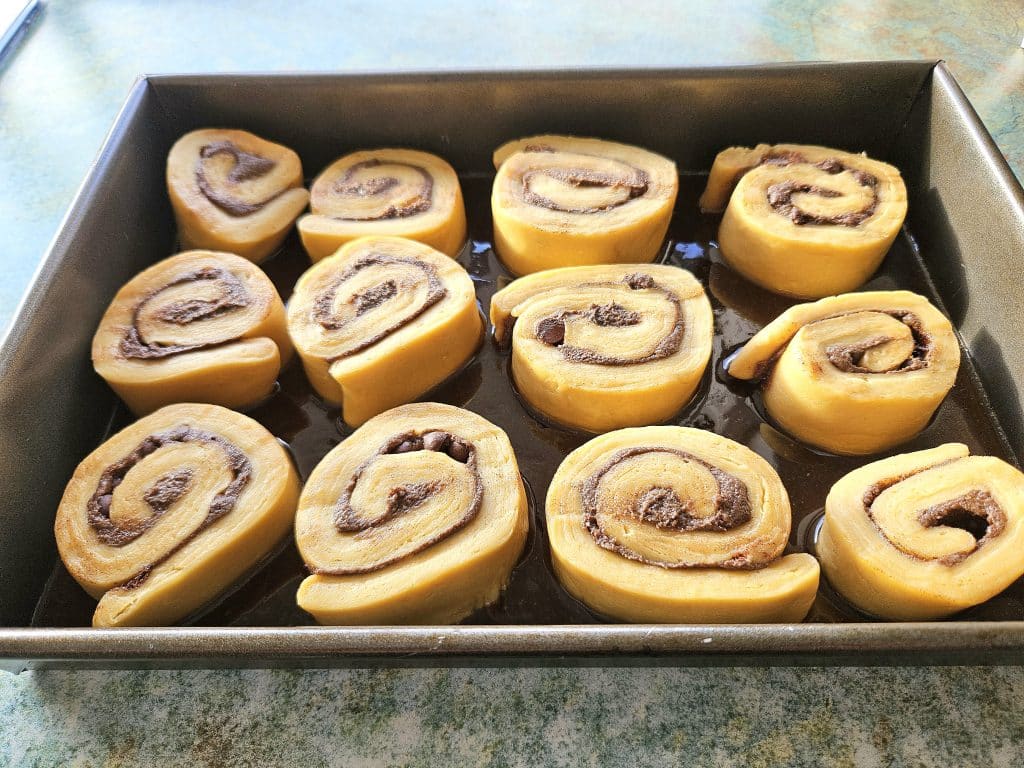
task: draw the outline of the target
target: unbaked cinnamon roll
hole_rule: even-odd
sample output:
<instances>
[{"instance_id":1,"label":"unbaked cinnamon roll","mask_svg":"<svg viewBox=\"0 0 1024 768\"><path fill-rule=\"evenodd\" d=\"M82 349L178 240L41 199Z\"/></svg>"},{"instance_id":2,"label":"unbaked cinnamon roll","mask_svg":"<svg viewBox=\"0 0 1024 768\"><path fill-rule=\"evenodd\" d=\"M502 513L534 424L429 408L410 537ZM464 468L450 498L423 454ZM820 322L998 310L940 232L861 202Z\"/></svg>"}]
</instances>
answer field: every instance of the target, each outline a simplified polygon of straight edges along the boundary
<instances>
[{"instance_id":1,"label":"unbaked cinnamon roll","mask_svg":"<svg viewBox=\"0 0 1024 768\"><path fill-rule=\"evenodd\" d=\"M296 543L312 575L299 586L298 605L324 624L451 624L498 598L525 544L528 527L527 499L512 447L504 432L478 415L452 406L433 403L416 403L395 408L370 420L334 449L316 466L303 492L296 520Z\"/></svg>"},{"instance_id":2,"label":"unbaked cinnamon roll","mask_svg":"<svg viewBox=\"0 0 1024 768\"><path fill-rule=\"evenodd\" d=\"M961 353L950 322L922 296L906 291L880 291L846 294L790 308L755 335L728 364L728 373L736 378L761 381L765 408L780 427L801 441L837 454L862 455L882 451L909 440L924 428L955 382Z\"/></svg>"},{"instance_id":3,"label":"unbaked cinnamon roll","mask_svg":"<svg viewBox=\"0 0 1024 768\"><path fill-rule=\"evenodd\" d=\"M175 402L203 402L238 408L252 405L271 394L280 371L293 355L287 331L284 307L272 282L255 264L233 254L191 250L165 259L140 273L119 290L102 319L92 342L93 366L137 416Z\"/></svg>"},{"instance_id":4,"label":"unbaked cinnamon roll","mask_svg":"<svg viewBox=\"0 0 1024 768\"><path fill-rule=\"evenodd\" d=\"M207 249L232 252L258 264L277 249L308 202L309 196L303 185L301 161L294 151L242 130L202 129L186 134L172 147L167 160L167 184L178 227L180 243L184 249Z\"/></svg>"},{"instance_id":5,"label":"unbaked cinnamon roll","mask_svg":"<svg viewBox=\"0 0 1024 768\"><path fill-rule=\"evenodd\" d=\"M540 135L508 142L494 153L494 164L497 171L492 196L495 247L500 259L514 274L523 275L550 268L584 265L651 262L658 256L666 234L678 190L678 179L675 164L666 158L638 147L601 140L552 135Z\"/></svg>"},{"instance_id":6,"label":"unbaked cinnamon roll","mask_svg":"<svg viewBox=\"0 0 1024 768\"><path fill-rule=\"evenodd\" d=\"M632 622L683 623L796 622L803 619L815 598L819 575L818 561L806 553L783 555L792 523L788 496L777 474L764 459L738 443L702 430L669 426L617 430L593 439L569 455L556 472L547 494L546 519L554 568L560 582L574 596L601 614Z\"/></svg>"},{"instance_id":7,"label":"unbaked cinnamon roll","mask_svg":"<svg viewBox=\"0 0 1024 768\"><path fill-rule=\"evenodd\" d=\"M473 355L483 336L483 323L476 302L473 284L467 272L453 259L421 243L398 237L367 237L353 241L309 269L298 281L288 307L288 328L314 389L329 403L342 406L344 420L353 427L392 407L418 398L461 368Z\"/></svg>"},{"instance_id":8,"label":"unbaked cinnamon roll","mask_svg":"<svg viewBox=\"0 0 1024 768\"><path fill-rule=\"evenodd\" d=\"M531 406L559 423L597 432L621 427L649 424L669 419L690 400L701 381L711 354L713 323L711 306L698 280L688 271L665 265L609 265L546 270L515 280L492 297L490 311L496 342L511 346L513 378L522 396Z\"/></svg>"},{"instance_id":9,"label":"unbaked cinnamon roll","mask_svg":"<svg viewBox=\"0 0 1024 768\"><path fill-rule=\"evenodd\" d=\"M997 457L970 456L966 445L951 443L934 448L895 456L863 466L840 479L828 493L824 522L816 549L828 581L852 603L868 613L895 620L924 620L942 617L990 599L1024 575L1024 474Z\"/></svg>"},{"instance_id":10,"label":"unbaked cinnamon roll","mask_svg":"<svg viewBox=\"0 0 1024 768\"><path fill-rule=\"evenodd\" d=\"M460 184L454 169L441 158L425 152L403 149L381 149L351 153L337 160L318 176L311 188L311 213L300 220L298 226L302 241L311 259L315 262L333 253L345 243L362 236L400 236L421 242L454 258L466 242L466 217Z\"/></svg>"},{"instance_id":11,"label":"unbaked cinnamon roll","mask_svg":"<svg viewBox=\"0 0 1024 768\"><path fill-rule=\"evenodd\" d=\"M174 624L212 601L266 557L286 536L293 521L299 490L298 476L284 448L266 429L248 417L218 406L183 404L168 406L136 422L107 440L77 467L57 510L55 533L60 556L71 576L92 596L99 600L93 619L94 626L103 627Z\"/></svg>"},{"instance_id":12,"label":"unbaked cinnamon roll","mask_svg":"<svg viewBox=\"0 0 1024 768\"><path fill-rule=\"evenodd\" d=\"M818 298L853 290L865 282L877 269L898 234L907 212L907 191L897 168L865 156L817 146L793 145L759 145L752 149L733 146L717 155L700 205L704 211L726 210L719 231L719 244L724 261L751 281L778 293L803 298Z\"/></svg>"}]
</instances>

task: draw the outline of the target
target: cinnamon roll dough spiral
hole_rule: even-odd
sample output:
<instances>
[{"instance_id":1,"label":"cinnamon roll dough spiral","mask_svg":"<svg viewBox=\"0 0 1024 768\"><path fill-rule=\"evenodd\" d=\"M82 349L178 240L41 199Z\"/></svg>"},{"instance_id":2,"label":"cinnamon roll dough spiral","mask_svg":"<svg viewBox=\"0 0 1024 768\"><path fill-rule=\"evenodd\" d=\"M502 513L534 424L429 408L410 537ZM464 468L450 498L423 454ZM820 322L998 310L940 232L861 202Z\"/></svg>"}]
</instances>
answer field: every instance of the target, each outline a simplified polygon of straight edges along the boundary
<instances>
[{"instance_id":1,"label":"cinnamon roll dough spiral","mask_svg":"<svg viewBox=\"0 0 1024 768\"><path fill-rule=\"evenodd\" d=\"M457 256L466 240L466 215L460 184L454 169L443 159L425 152L403 149L381 149L351 153L339 159L325 169L314 182L311 189L311 213L300 220L298 226L303 245L314 262L332 254L342 245L362 236L400 236L421 242L452 257Z\"/></svg>"},{"instance_id":2,"label":"cinnamon roll dough spiral","mask_svg":"<svg viewBox=\"0 0 1024 768\"><path fill-rule=\"evenodd\" d=\"M678 178L675 164L667 158L637 147L609 141L553 135L540 135L508 142L495 151L494 164L497 171L492 194L494 244L499 257L514 274L523 275L550 268L600 264L652 262L659 254L668 228L678 190Z\"/></svg>"},{"instance_id":3,"label":"cinnamon roll dough spiral","mask_svg":"<svg viewBox=\"0 0 1024 768\"><path fill-rule=\"evenodd\" d=\"M299 279L288 307L288 328L312 385L327 402L342 406L344 420L353 427L394 406L411 401L429 391L463 366L476 350L482 338L483 326L471 278L457 262L428 246L398 237L368 237L349 242L334 255L315 264Z\"/></svg>"},{"instance_id":4,"label":"cinnamon roll dough spiral","mask_svg":"<svg viewBox=\"0 0 1024 768\"><path fill-rule=\"evenodd\" d=\"M1024 574L1024 474L997 457L971 456L966 445L951 443L936 448L899 455L869 464L842 477L829 491L817 552L828 581L853 604L871 614L895 620L923 620L939 618L991 599Z\"/></svg>"},{"instance_id":5,"label":"cinnamon roll dough spiral","mask_svg":"<svg viewBox=\"0 0 1024 768\"><path fill-rule=\"evenodd\" d=\"M119 290L102 319L92 342L93 366L137 416L175 402L205 402L236 408L251 406L271 393L281 368L290 360L293 349L287 333L284 306L271 281L256 265L234 254L192 250L167 258L140 273Z\"/></svg>"},{"instance_id":6,"label":"cinnamon roll dough spiral","mask_svg":"<svg viewBox=\"0 0 1024 768\"><path fill-rule=\"evenodd\" d=\"M686 623L797 622L807 614L816 594L820 568L814 558L804 553L783 555L791 527L789 498L777 474L764 459L738 443L702 430L673 426L659 426L619 430L597 437L570 454L557 470L549 488L546 505L547 528L556 577L571 594L601 614L631 622Z\"/></svg>"},{"instance_id":7,"label":"cinnamon roll dough spiral","mask_svg":"<svg viewBox=\"0 0 1024 768\"><path fill-rule=\"evenodd\" d=\"M865 156L817 146L785 145L729 148L717 155L700 205L704 211L726 210L719 230L719 246L725 262L748 279L772 291L801 298L819 298L852 290L863 284L880 265L898 233L908 210L906 188L897 168Z\"/></svg>"},{"instance_id":8,"label":"cinnamon roll dough spiral","mask_svg":"<svg viewBox=\"0 0 1024 768\"><path fill-rule=\"evenodd\" d=\"M266 557L287 534L293 520L299 492L298 476L285 450L269 432L252 419L219 406L178 403L143 418L107 440L78 466L60 502L54 526L58 550L69 573L98 603L92 623L99 627L166 625L180 621L213 600Z\"/></svg>"},{"instance_id":9,"label":"cinnamon roll dough spiral","mask_svg":"<svg viewBox=\"0 0 1024 768\"><path fill-rule=\"evenodd\" d=\"M453 406L433 403L415 403L392 409L370 420L328 454L314 470L302 494L296 519L296 543L312 575L303 581L297 593L298 605L324 624L449 624L498 598L523 548L528 530L528 504L512 447L504 431L477 415Z\"/></svg>"},{"instance_id":10,"label":"cinnamon roll dough spiral","mask_svg":"<svg viewBox=\"0 0 1024 768\"><path fill-rule=\"evenodd\" d=\"M512 376L523 398L538 411L563 424L597 432L621 427L649 424L669 419L693 397L710 359L713 333L712 309L701 285L691 273L673 266L644 264L573 267L542 271L516 280L493 296L489 313L497 343L512 346Z\"/></svg>"},{"instance_id":11,"label":"cinnamon roll dough spiral","mask_svg":"<svg viewBox=\"0 0 1024 768\"><path fill-rule=\"evenodd\" d=\"M167 184L182 248L227 251L259 263L276 250L308 203L309 195L303 186L302 162L294 151L242 130L204 129L188 133L174 144L167 159Z\"/></svg>"},{"instance_id":12,"label":"cinnamon roll dough spiral","mask_svg":"<svg viewBox=\"0 0 1024 768\"><path fill-rule=\"evenodd\" d=\"M926 298L908 291L881 291L846 294L792 307L762 329L736 355L727 367L730 375L740 379L761 380L765 409L783 430L806 443L837 454L864 455L882 451L907 441L922 430L953 386L960 363L960 348L950 323Z\"/></svg>"}]
</instances>

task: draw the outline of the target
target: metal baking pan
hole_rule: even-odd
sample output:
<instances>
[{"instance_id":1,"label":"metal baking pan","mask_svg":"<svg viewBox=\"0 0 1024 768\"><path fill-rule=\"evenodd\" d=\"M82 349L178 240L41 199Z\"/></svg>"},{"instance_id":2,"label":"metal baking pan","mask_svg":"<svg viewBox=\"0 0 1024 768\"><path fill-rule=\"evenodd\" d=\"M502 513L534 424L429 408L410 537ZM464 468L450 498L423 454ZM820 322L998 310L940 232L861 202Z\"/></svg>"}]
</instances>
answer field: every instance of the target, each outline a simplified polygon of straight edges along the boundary
<instances>
[{"instance_id":1,"label":"metal baking pan","mask_svg":"<svg viewBox=\"0 0 1024 768\"><path fill-rule=\"evenodd\" d=\"M509 431L534 498L532 539L503 601L456 627L314 628L291 601L302 567L290 547L240 589L190 625L164 629L94 630L87 627L92 606L57 563L52 527L56 504L77 462L128 417L89 363L90 336L114 291L138 270L174 251L174 225L163 181L166 153L175 139L188 130L210 125L246 128L297 149L310 176L346 150L390 145L423 148L446 157L464 177L472 241L461 259L477 278L482 300L506 278L486 245L490 237L488 198L491 150L507 139L542 131L594 135L638 144L674 158L681 171L681 195L663 259L694 271L710 290L719 331L713 364L779 309L778 299L757 292L724 268L714 253L716 219L699 215L695 200L715 152L728 145L787 141L861 150L899 166L909 186L910 210L904 234L869 287L906 287L928 294L948 312L966 350L960 379L935 421L910 448L956 439L1016 463L1024 450L1024 359L1017 279L1024 254L1024 192L943 63L926 61L668 70L358 75L152 76L138 80L44 260L0 353L0 655L9 669L44 666L155 666L623 664L1019 663L1024 657L1024 583L950 621L922 624L874 623L854 613L824 585L808 622L782 626L640 626L604 623L562 592L549 569L539 503L560 456L587 438L537 422L515 399L500 351L486 344L474 364L431 396L476 409ZM677 422L703 426L749 443L777 466L794 499L794 549L812 545L814 521L831 481L853 465L811 454L764 431L751 405L725 387L715 369ZM329 412L316 414L302 397L303 375L295 370L282 374L282 405L253 413L291 444L303 473L345 434ZM305 265L294 239L265 268L286 291Z\"/></svg>"}]
</instances>

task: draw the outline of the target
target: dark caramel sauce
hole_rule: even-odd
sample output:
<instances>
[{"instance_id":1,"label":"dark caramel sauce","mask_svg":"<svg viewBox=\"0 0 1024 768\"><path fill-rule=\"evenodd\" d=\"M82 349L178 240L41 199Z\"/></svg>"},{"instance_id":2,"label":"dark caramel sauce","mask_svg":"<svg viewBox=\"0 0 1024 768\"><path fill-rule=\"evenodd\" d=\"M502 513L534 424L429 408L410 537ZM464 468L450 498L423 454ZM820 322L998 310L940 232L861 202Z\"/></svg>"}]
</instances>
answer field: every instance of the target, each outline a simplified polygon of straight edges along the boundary
<instances>
[{"instance_id":1,"label":"dark caramel sauce","mask_svg":"<svg viewBox=\"0 0 1024 768\"><path fill-rule=\"evenodd\" d=\"M848 471L880 457L844 458L815 452L791 440L767 423L759 411L756 393L725 375L721 361L792 302L757 288L723 266L714 243L720 216L699 214L697 200L706 179L702 176L683 176L676 210L661 260L692 271L707 288L716 315L713 360L694 399L671 423L711 430L745 444L766 458L778 471L792 499L793 525L789 551L813 551L826 495L832 484ZM473 410L505 429L512 441L531 501L531 529L525 551L501 600L466 619L468 624L521 624L594 623L602 620L568 595L552 574L542 506L551 477L565 455L592 437L542 421L518 399L510 378L508 353L499 351L489 338L464 369L423 399L449 403ZM278 391L248 413L287 444L304 479L330 449L350 434L335 409L326 409L307 383L300 365L294 361L282 374ZM193 622L200 625L289 626L315 623L295 605L295 592L305 572L293 542L288 541L270 562ZM949 441L965 442L973 453L1013 459L986 403L969 360L965 358L956 386L924 433L887 455L931 447ZM459 258L474 280L482 312L486 312L491 294L512 280L491 250L490 175L462 178L471 237ZM37 607L33 626L88 626L95 604L58 563ZM920 257L906 232L898 238L879 273L863 287L867 290L906 288L936 299ZM309 262L294 233L275 257L262 265L285 300ZM956 617L960 620L1024 620L1024 582L1019 581L1001 595ZM814 622L845 622L869 620L851 607L823 581L808 620ZM110 432L129 424L132 418L120 405Z\"/></svg>"}]
</instances>

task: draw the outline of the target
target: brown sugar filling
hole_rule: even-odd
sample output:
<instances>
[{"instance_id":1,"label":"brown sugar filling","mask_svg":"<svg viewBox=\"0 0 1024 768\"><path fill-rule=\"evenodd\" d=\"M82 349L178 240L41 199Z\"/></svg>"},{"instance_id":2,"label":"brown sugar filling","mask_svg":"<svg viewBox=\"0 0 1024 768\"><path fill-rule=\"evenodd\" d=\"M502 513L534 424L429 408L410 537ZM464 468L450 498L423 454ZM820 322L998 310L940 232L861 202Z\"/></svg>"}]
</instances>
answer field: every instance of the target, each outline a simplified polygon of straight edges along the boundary
<instances>
[{"instance_id":1,"label":"brown sugar filling","mask_svg":"<svg viewBox=\"0 0 1024 768\"><path fill-rule=\"evenodd\" d=\"M159 309L156 316L162 321L182 326L198 321L219 317L234 310L247 307L251 302L251 297L243 282L230 271L219 267L204 267L183 275L152 291L140 300L133 309L131 325L127 328L117 350L123 358L147 360L167 358L178 354L211 347L234 341L236 337L198 344L160 344L147 341L139 326L140 314L146 305L170 288L189 283L202 282L215 282L221 290L215 299L189 299L172 303Z\"/></svg>"},{"instance_id":2,"label":"brown sugar filling","mask_svg":"<svg viewBox=\"0 0 1024 768\"><path fill-rule=\"evenodd\" d=\"M103 544L115 547L125 546L143 535L177 502L186 496L190 489L195 470L185 467L161 476L146 491L143 498L153 513L137 525L121 527L110 519L110 508L114 492L131 469L157 450L171 444L205 443L217 446L224 454L233 479L213 497L206 515L200 525L159 558L145 566L120 588L129 590L142 584L154 568L180 550L204 530L234 509L242 492L250 482L253 470L251 462L243 451L222 436L187 425L180 425L165 431L148 436L135 449L118 461L106 467L101 474L95 491L86 504L88 523Z\"/></svg>"},{"instance_id":3,"label":"brown sugar filling","mask_svg":"<svg viewBox=\"0 0 1024 768\"><path fill-rule=\"evenodd\" d=\"M434 182L433 178L427 170L420 166L402 162L377 159L370 159L351 165L342 177L336 181L332 188L332 193L340 197L361 199L383 195L399 185L400 180L392 176L379 176L366 181L355 181L355 175L365 169L378 167L384 164L407 167L415 171L420 177L420 183L411 199L407 203L390 205L380 214L364 217L342 216L333 216L332 218L348 221L374 221L404 218L428 211L431 208Z\"/></svg>"},{"instance_id":4,"label":"brown sugar filling","mask_svg":"<svg viewBox=\"0 0 1024 768\"><path fill-rule=\"evenodd\" d=\"M204 160L223 154L230 156L234 163L225 180L229 187L267 175L276 167L277 162L254 153L246 152L230 141L220 141L203 146L200 150L195 172L197 185L201 193L214 205L231 216L242 217L256 213L287 190L282 189L262 201L254 202L243 201L224 190L219 189L207 176Z\"/></svg>"},{"instance_id":5,"label":"brown sugar filling","mask_svg":"<svg viewBox=\"0 0 1024 768\"><path fill-rule=\"evenodd\" d=\"M564 359L571 362L615 366L640 364L668 357L678 352L683 338L684 328L682 308L678 296L669 290L657 284L649 275L631 274L622 279L632 290L652 290L661 293L672 308L674 319L672 327L651 352L633 357L619 357L604 354L598 351L564 344L566 320L581 319L601 327L625 327L639 324L642 320L642 314L614 302L602 305L594 304L586 310L560 312L540 319L534 329L534 336L545 345L559 348Z\"/></svg>"},{"instance_id":6,"label":"brown sugar filling","mask_svg":"<svg viewBox=\"0 0 1024 768\"><path fill-rule=\"evenodd\" d=\"M364 270L377 266L390 265L403 265L419 271L427 284L427 292L421 304L410 312L394 320L371 336L361 340L332 362L365 350L409 324L447 296L447 290L433 265L414 258L383 254L372 254L361 258L347 269L313 300L312 319L327 331L341 330L351 321L347 318L339 318L333 309L338 290L348 281ZM386 280L354 295L349 301L355 309L355 318L380 307L399 294L400 286L392 280Z\"/></svg>"},{"instance_id":7,"label":"brown sugar filling","mask_svg":"<svg viewBox=\"0 0 1024 768\"><path fill-rule=\"evenodd\" d=\"M399 516L415 509L446 488L439 480L399 485L389 489L384 500L383 512L374 518L365 517L351 507L352 496L363 473L381 456L426 451L442 452L471 470L474 485L473 498L461 516L445 529L435 535L420 542L412 549L398 556L386 557L369 565L350 568L310 568L311 573L326 575L348 575L374 572L399 562L438 543L468 525L478 514L482 505L483 491L482 479L479 471L475 446L469 441L443 430L429 430L422 432L405 432L393 436L356 469L339 499L334 515L334 524L339 533L369 533Z\"/></svg>"},{"instance_id":8,"label":"brown sugar filling","mask_svg":"<svg viewBox=\"0 0 1024 768\"><path fill-rule=\"evenodd\" d=\"M632 506L619 512L665 531L685 532L702 531L727 532L751 520L752 513L748 490L745 484L734 476L685 451L664 447L636 446L619 451L583 482L581 490L583 505L583 526L600 546L628 559L669 569L708 567L704 564L672 563L651 560L621 544L603 529L598 519L600 503L600 483L607 473L623 462L635 457L651 453L666 453L705 467L717 481L714 514L704 517L694 516L692 502L682 499L671 489L659 486L637 490ZM766 566L767 562L753 562L745 552L740 551L716 567L735 569L757 569Z\"/></svg>"}]
</instances>

